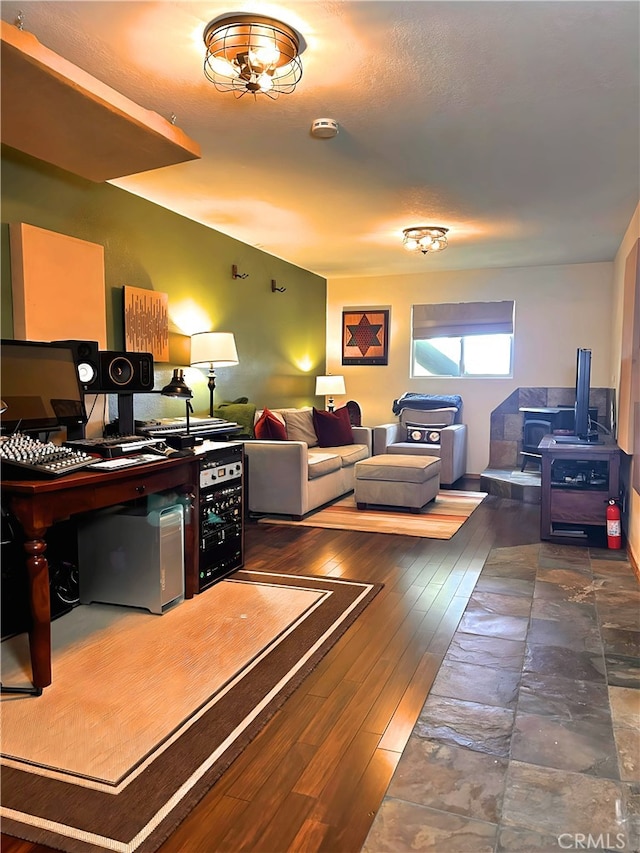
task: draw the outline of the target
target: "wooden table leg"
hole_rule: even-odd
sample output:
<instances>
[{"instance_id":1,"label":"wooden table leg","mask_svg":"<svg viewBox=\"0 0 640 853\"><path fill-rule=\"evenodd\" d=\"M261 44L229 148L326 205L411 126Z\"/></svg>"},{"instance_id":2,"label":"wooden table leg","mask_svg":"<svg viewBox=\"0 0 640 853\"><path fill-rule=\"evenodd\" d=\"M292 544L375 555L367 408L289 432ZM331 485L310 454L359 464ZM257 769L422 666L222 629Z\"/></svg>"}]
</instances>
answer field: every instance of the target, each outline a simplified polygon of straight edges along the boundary
<instances>
[{"instance_id":1,"label":"wooden table leg","mask_svg":"<svg viewBox=\"0 0 640 853\"><path fill-rule=\"evenodd\" d=\"M24 548L27 555L26 561L30 586L30 601L32 624L29 633L29 640L32 671L32 681L35 688L41 689L51 684L52 679L51 668L51 625L50 602L49 567L45 554L46 546L44 531L38 531L34 537L25 541Z\"/></svg>"}]
</instances>

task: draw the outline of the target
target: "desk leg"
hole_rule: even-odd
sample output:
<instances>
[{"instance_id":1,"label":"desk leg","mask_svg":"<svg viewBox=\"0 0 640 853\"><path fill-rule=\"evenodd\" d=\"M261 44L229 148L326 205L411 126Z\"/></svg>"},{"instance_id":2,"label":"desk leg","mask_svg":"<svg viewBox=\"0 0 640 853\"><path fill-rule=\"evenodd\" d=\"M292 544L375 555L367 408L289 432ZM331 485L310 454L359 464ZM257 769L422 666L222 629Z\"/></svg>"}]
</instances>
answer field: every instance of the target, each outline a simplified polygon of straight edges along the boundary
<instances>
[{"instance_id":1,"label":"desk leg","mask_svg":"<svg viewBox=\"0 0 640 853\"><path fill-rule=\"evenodd\" d=\"M35 688L41 690L52 682L51 667L51 628L50 605L49 566L45 555L46 545L44 538L45 531L37 531L36 536L24 542L24 549L27 555L26 563L29 577L32 624L29 634L30 651L32 671L32 680Z\"/></svg>"}]
</instances>

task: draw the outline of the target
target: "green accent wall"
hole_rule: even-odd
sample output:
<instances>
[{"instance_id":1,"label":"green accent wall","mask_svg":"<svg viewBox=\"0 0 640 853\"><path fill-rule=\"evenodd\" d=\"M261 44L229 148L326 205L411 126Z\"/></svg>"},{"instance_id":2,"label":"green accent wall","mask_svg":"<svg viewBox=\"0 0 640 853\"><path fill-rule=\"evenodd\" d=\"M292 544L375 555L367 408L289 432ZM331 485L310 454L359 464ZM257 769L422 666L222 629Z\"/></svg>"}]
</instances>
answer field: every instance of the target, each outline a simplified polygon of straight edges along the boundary
<instances>
[{"instance_id":1,"label":"green accent wall","mask_svg":"<svg viewBox=\"0 0 640 853\"><path fill-rule=\"evenodd\" d=\"M9 223L22 222L105 246L105 297L108 349L124 351L123 286L127 285L169 294L171 364L156 364L155 389L162 387L171 376L172 367L188 365L188 333L210 330L232 331L235 335L240 365L216 370L216 402L245 396L260 406L296 406L318 402L314 394L315 375L325 372L326 279L111 185L91 183L3 146L1 185L2 214L1 245L1 337L13 337ZM136 395L136 417L184 416L182 406L155 395ZM196 414L206 414L208 395L205 371L188 370L188 376L195 394L193 403ZM180 328L185 315L208 317L208 323L197 328ZM233 264L248 278L232 279ZM271 279L286 291L271 292Z\"/></svg>"}]
</instances>

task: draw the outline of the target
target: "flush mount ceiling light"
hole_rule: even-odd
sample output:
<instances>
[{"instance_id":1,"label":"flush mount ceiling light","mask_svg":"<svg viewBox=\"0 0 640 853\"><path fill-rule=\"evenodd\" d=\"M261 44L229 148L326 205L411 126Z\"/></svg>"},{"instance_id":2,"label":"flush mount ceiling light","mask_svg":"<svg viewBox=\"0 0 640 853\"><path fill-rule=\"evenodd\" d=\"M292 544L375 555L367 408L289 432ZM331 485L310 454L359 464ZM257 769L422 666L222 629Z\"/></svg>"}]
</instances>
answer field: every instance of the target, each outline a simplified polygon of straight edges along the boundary
<instances>
[{"instance_id":1,"label":"flush mount ceiling light","mask_svg":"<svg viewBox=\"0 0 640 853\"><path fill-rule=\"evenodd\" d=\"M446 235L449 229L441 226L420 226L418 227L411 227L403 230L403 241L405 248L409 251L419 251L425 254L432 252L436 252L446 250L448 243Z\"/></svg>"},{"instance_id":2,"label":"flush mount ceiling light","mask_svg":"<svg viewBox=\"0 0 640 853\"><path fill-rule=\"evenodd\" d=\"M203 32L206 49L204 73L219 91L227 92L232 91L238 98L247 93L255 95L265 94L274 100L278 95L292 93L302 76L302 64L299 56L305 46L304 40L294 29L278 20L260 15L242 14L228 14L210 21Z\"/></svg>"}]
</instances>

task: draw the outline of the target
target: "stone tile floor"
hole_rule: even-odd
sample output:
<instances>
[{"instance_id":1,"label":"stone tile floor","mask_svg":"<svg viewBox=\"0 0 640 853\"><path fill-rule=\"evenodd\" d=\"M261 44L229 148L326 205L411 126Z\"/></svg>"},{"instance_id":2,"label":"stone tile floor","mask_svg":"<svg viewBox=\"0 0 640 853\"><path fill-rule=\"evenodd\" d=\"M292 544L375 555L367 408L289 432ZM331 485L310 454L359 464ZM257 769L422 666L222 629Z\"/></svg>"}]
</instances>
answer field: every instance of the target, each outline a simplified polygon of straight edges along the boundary
<instances>
[{"instance_id":1,"label":"stone tile floor","mask_svg":"<svg viewBox=\"0 0 640 853\"><path fill-rule=\"evenodd\" d=\"M445 853L557 853L562 850L640 851L640 587L624 552L543 543L491 551L363 847L363 853L397 853L423 851Z\"/></svg>"}]
</instances>

